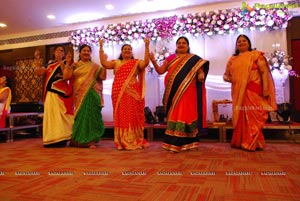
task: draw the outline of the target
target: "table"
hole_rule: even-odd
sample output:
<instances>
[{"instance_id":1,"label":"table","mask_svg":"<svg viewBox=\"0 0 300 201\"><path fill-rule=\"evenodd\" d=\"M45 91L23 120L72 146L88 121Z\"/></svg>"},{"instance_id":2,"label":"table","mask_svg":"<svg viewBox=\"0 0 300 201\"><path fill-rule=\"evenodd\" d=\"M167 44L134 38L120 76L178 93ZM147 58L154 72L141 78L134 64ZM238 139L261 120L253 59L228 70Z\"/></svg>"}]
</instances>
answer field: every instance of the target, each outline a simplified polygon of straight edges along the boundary
<instances>
[{"instance_id":1,"label":"table","mask_svg":"<svg viewBox=\"0 0 300 201\"><path fill-rule=\"evenodd\" d=\"M36 128L38 133L41 133L41 130L42 124L33 124L19 125L15 125L15 118L18 117L23 117L34 116L43 117L43 113L37 112L27 112L23 113L11 113L7 114L8 120L9 118L9 130L10 128L9 136L7 140L8 142L12 142L13 140L13 131L18 130L32 128Z\"/></svg>"},{"instance_id":2,"label":"table","mask_svg":"<svg viewBox=\"0 0 300 201\"><path fill-rule=\"evenodd\" d=\"M10 128L8 127L4 127L6 128L0 128L0 132L5 132L6 136L6 142L10 142Z\"/></svg>"}]
</instances>

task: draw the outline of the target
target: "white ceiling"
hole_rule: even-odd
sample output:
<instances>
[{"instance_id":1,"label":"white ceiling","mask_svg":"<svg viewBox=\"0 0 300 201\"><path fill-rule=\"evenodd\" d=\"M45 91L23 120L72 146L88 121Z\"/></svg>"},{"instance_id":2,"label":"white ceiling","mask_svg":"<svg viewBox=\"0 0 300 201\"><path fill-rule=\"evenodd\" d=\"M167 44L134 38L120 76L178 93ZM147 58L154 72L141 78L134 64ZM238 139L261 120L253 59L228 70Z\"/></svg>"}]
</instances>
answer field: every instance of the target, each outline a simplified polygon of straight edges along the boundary
<instances>
[{"instance_id":1,"label":"white ceiling","mask_svg":"<svg viewBox=\"0 0 300 201\"><path fill-rule=\"evenodd\" d=\"M129 16L135 14L146 13L158 11L162 11L187 7L191 7L221 2L238 2L235 0L1 0L0 13L0 23L8 24L6 28L0 28L0 36L7 38L7 36L12 35L46 29L63 27L70 25L70 21L75 19L75 16L88 16L94 14L98 16L93 20L108 19L123 16ZM106 10L105 5L109 3L116 7L112 10ZM50 21L46 16L50 14L56 15L56 19ZM72 24L77 24L73 22Z\"/></svg>"}]
</instances>

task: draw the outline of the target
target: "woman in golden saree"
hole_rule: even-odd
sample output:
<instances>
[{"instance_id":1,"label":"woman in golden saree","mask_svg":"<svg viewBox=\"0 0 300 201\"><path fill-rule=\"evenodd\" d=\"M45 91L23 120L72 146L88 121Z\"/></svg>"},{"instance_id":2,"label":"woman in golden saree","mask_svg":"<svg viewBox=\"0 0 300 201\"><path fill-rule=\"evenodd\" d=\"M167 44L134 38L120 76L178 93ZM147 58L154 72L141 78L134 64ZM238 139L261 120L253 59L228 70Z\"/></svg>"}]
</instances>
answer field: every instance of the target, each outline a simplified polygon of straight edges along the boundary
<instances>
[{"instance_id":1,"label":"woman in golden saree","mask_svg":"<svg viewBox=\"0 0 300 201\"><path fill-rule=\"evenodd\" d=\"M163 104L165 108L167 116L167 128L164 137L163 149L173 152L178 152L198 148L199 142L199 135L202 129L206 128L206 92L204 83L209 70L209 61L207 61L194 54L190 54L189 42L186 37L179 37L176 42L176 53L169 56L160 67L156 62L153 54L150 54L150 58L157 72L161 74L167 73L165 77L165 91L163 99Z\"/></svg>"},{"instance_id":2,"label":"woman in golden saree","mask_svg":"<svg viewBox=\"0 0 300 201\"><path fill-rule=\"evenodd\" d=\"M106 70L95 63L91 61L91 47L87 45L82 45L79 50L80 57L79 61L75 63L71 66L66 66L64 74L64 79L68 80L74 75L74 81L73 88L74 94L75 116L73 128L72 138L69 146L81 147L86 148L96 148L95 142L98 142L104 133L104 125L101 112L103 107L103 93L102 95L103 86L102 81L106 79Z\"/></svg>"},{"instance_id":3,"label":"woman in golden saree","mask_svg":"<svg viewBox=\"0 0 300 201\"><path fill-rule=\"evenodd\" d=\"M265 124L268 117L268 112L276 110L277 108L275 97L275 90L273 80L270 72L268 63L262 52L252 49L250 39L244 35L239 35L236 41L236 50L234 55L229 60L226 67L226 70L223 77L225 82L231 82L231 90L233 109L233 115L232 117L234 130L231 143L231 147L240 148L249 151L254 151L257 149L263 149L265 146L264 135L263 137L262 129Z\"/></svg>"},{"instance_id":4,"label":"woman in golden saree","mask_svg":"<svg viewBox=\"0 0 300 201\"><path fill-rule=\"evenodd\" d=\"M130 45L126 44L122 46L121 53L119 59L111 61L108 61L103 49L103 39L99 40L100 48L100 57L101 63L105 68L114 70L114 75L115 75L112 87L112 101L113 107L114 129L114 141L118 150L134 150L143 148L149 146L147 142L144 138L144 126L145 120L144 111L145 101L144 97L145 93L145 69L149 63L149 39L145 39L145 49L144 60L133 59L132 48Z\"/></svg>"}]
</instances>

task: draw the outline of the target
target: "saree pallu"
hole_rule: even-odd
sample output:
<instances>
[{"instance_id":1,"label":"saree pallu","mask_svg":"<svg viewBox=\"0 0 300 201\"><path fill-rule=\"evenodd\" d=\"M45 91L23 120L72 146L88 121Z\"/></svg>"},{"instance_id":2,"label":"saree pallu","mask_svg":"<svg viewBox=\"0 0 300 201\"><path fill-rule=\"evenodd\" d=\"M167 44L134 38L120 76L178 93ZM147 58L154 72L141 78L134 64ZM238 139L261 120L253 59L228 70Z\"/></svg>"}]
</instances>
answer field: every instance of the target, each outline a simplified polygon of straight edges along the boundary
<instances>
[{"instance_id":1,"label":"saree pallu","mask_svg":"<svg viewBox=\"0 0 300 201\"><path fill-rule=\"evenodd\" d=\"M44 89L44 105L43 128L43 141L44 145L48 145L65 141L71 139L72 131L72 127L74 119L73 104L72 85L73 84L69 82L62 79L62 71L59 62L55 62L49 64L46 70L46 73Z\"/></svg>"},{"instance_id":2,"label":"saree pallu","mask_svg":"<svg viewBox=\"0 0 300 201\"><path fill-rule=\"evenodd\" d=\"M138 63L138 59L133 59L121 65L119 60L118 62L119 67L115 74L114 81L112 87L112 100L114 112L114 141L118 150L133 150L143 148L148 146L147 142L144 138L144 124L145 120L144 111L145 102L144 98L145 82L145 78L144 71L138 74L138 81L134 76L135 71L136 73Z\"/></svg>"},{"instance_id":3,"label":"saree pallu","mask_svg":"<svg viewBox=\"0 0 300 201\"><path fill-rule=\"evenodd\" d=\"M75 111L75 118L73 127L73 131L71 145L81 147L88 147L91 145L88 143L98 142L104 134L104 125L101 112L103 107L102 96L102 81L97 79L99 75L103 69L98 65L94 63L90 62L85 63L80 61L74 70L74 89Z\"/></svg>"},{"instance_id":4,"label":"saree pallu","mask_svg":"<svg viewBox=\"0 0 300 201\"><path fill-rule=\"evenodd\" d=\"M198 81L197 77L197 73L202 67L206 78L209 67L209 62L202 59L198 55L189 54L184 57L177 57L170 61L167 74L165 78L165 91L163 101L167 115L167 128L165 132L164 139L163 148L175 152L197 148L199 144L199 131L206 127L206 95L205 84Z\"/></svg>"},{"instance_id":5,"label":"saree pallu","mask_svg":"<svg viewBox=\"0 0 300 201\"><path fill-rule=\"evenodd\" d=\"M257 64L256 64L259 57L264 55L258 51L251 51L232 58L232 62L230 70L232 81L233 116L233 122L234 130L231 142L231 147L240 148L250 151L255 151L257 148L262 150L265 146L265 142L262 129L265 124L268 117L268 112L276 110L277 107L275 97L275 89L273 80L271 74L268 72L268 78L269 98L264 98L262 94L262 79Z\"/></svg>"},{"instance_id":6,"label":"saree pallu","mask_svg":"<svg viewBox=\"0 0 300 201\"><path fill-rule=\"evenodd\" d=\"M0 89L0 94L7 90L8 90L8 95L7 99L1 108L2 109L0 117L0 128L5 128L6 126L6 120L7 114L9 111L11 100L12 96L11 95L11 89L8 87L4 87Z\"/></svg>"}]
</instances>

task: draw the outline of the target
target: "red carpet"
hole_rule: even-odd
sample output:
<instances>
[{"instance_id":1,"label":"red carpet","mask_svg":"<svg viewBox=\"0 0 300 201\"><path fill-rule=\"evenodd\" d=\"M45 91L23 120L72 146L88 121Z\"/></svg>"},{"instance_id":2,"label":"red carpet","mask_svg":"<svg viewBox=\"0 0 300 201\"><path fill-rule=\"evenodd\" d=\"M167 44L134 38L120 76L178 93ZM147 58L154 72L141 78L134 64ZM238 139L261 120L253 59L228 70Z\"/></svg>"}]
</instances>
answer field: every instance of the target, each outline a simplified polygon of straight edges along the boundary
<instances>
[{"instance_id":1,"label":"red carpet","mask_svg":"<svg viewBox=\"0 0 300 201\"><path fill-rule=\"evenodd\" d=\"M229 201L300 201L300 144L267 144L267 148L263 151L257 152L247 152L231 148L229 143L217 143L201 142L199 150L183 152L178 154L169 153L161 149L161 141L150 142L150 147L144 150L132 151L117 151L112 140L101 140L96 149L88 149L65 147L67 148L43 148L41 138L25 139L17 140L11 143L0 143L1 154L0 181L0 201L25 201L58 200L65 201L74 200L82 201L99 200L120 201L165 200Z\"/></svg>"}]
</instances>

